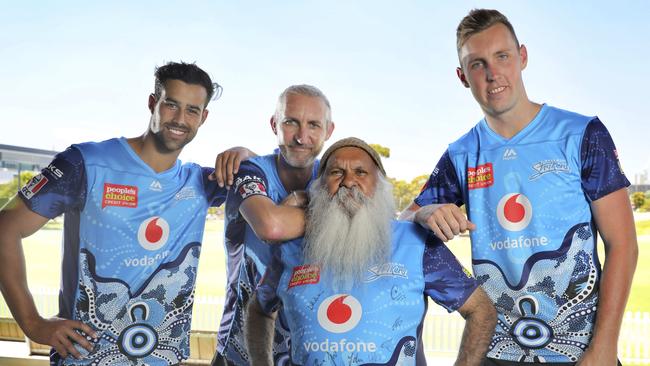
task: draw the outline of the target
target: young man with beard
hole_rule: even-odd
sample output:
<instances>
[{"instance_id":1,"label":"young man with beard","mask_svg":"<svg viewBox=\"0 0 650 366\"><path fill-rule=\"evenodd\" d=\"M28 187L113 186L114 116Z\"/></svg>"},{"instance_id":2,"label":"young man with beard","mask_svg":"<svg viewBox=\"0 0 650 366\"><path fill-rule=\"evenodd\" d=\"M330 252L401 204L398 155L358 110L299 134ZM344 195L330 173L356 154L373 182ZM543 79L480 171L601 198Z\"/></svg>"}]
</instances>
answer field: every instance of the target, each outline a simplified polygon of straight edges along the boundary
<instances>
[{"instance_id":1,"label":"young man with beard","mask_svg":"<svg viewBox=\"0 0 650 366\"><path fill-rule=\"evenodd\" d=\"M271 253L277 246L268 245L302 236L304 229L304 210L297 206L304 205L304 192L316 174L318 166L316 158L334 129L329 101L318 88L308 85L295 85L289 87L280 95L275 112L270 121L271 127L278 139L279 151L273 154L254 158L242 163L226 202L225 245L227 253L228 282L225 305L218 336L218 348L212 363L216 365L230 364L247 365L251 364L243 335L244 311L252 293L271 258ZM286 322L278 320L274 340L275 363L282 365L288 361L289 333L286 328Z\"/></svg>"},{"instance_id":2,"label":"young man with beard","mask_svg":"<svg viewBox=\"0 0 650 366\"><path fill-rule=\"evenodd\" d=\"M346 138L335 143L324 153L317 180L311 185L305 237L285 243L275 253L249 309L245 328L253 365L268 365L272 363L270 343L273 335L273 322L278 309L285 315L291 334L291 363L299 365L330 364L425 365L422 341L422 322L426 313L428 296L451 312L457 310L467 320L456 365L479 365L486 351L496 320L496 314L487 297L478 284L439 240L418 225L392 220L394 209L391 184L387 181L379 155L363 141L355 138Z\"/></svg>"},{"instance_id":3,"label":"young man with beard","mask_svg":"<svg viewBox=\"0 0 650 366\"><path fill-rule=\"evenodd\" d=\"M471 131L449 146L420 194L409 209L415 220L446 240L476 224L476 230L471 233L473 266L475 274L497 308L499 320L485 363L489 365L615 365L617 361L617 341L638 255L633 217L626 189L629 183L620 168L615 146L607 130L597 117L589 117L530 101L521 78L528 59L527 48L519 43L512 26L504 15L495 10L472 10L460 23L457 30L457 47L460 64L457 74L462 84L470 90L486 116ZM596 250L596 235L598 231L604 241L606 256L602 273ZM471 223L467 221L456 205L466 205Z\"/></svg>"},{"instance_id":4,"label":"young man with beard","mask_svg":"<svg viewBox=\"0 0 650 366\"><path fill-rule=\"evenodd\" d=\"M161 365L178 364L189 357L189 335L196 274L207 208L224 202L226 191L209 178L214 170L193 164L183 164L177 159L184 146L192 140L208 115L207 106L216 90L208 74L194 64L171 62L155 70L155 92L149 96L150 124L142 136L76 144L56 156L52 163L26 185L0 213L0 287L14 317L27 336L34 341L52 346L51 365ZM25 261L20 240L38 231L50 219L65 213L62 273L58 317L44 320L38 313L27 285Z\"/></svg>"}]
</instances>

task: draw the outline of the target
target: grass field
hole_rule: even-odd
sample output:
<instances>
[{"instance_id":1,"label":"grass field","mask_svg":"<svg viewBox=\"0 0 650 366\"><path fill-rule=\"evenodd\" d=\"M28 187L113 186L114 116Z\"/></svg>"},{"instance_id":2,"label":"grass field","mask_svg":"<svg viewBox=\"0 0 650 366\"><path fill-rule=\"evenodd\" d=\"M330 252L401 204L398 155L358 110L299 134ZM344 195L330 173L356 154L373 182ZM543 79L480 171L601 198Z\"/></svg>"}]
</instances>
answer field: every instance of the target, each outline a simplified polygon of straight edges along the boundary
<instances>
[{"instance_id":1,"label":"grass field","mask_svg":"<svg viewBox=\"0 0 650 366\"><path fill-rule=\"evenodd\" d=\"M44 289L58 289L59 285L61 237L61 230L60 223L54 223L49 225L24 241L24 248L27 261L29 287L35 292L39 292ZM223 245L223 222L219 220L207 220L197 282L196 297L223 297L225 288L225 259ZM637 221L637 229L639 244L639 259L630 297L627 306L628 311L650 312L650 220ZM469 239L464 236L449 243L450 248L467 268L471 268L470 250ZM6 309L3 305L0 309L0 316L8 316ZM605 258L601 247L600 258Z\"/></svg>"}]
</instances>

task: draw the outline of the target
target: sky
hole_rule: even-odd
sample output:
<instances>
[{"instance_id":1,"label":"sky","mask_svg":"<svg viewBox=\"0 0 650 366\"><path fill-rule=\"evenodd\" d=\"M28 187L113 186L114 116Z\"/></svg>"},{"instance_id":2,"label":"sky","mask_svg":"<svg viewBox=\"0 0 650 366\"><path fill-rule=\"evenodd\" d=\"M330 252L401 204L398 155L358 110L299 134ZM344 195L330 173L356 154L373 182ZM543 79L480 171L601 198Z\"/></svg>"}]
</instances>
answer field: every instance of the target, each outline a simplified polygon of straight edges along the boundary
<instances>
[{"instance_id":1,"label":"sky","mask_svg":"<svg viewBox=\"0 0 650 366\"><path fill-rule=\"evenodd\" d=\"M209 104L210 115L195 139L182 152L181 159L211 166L218 152L241 144L260 154L270 153L278 144L269 124L278 96L288 85L306 83L319 87L329 98L336 127L327 145L341 138L353 136L391 148L391 157L384 162L389 176L407 180L430 173L449 143L464 134L483 117L469 90L462 87L454 72L458 63L455 44L455 27L472 7L497 8L513 23L519 39L528 49L529 61L523 75L529 99L584 114L599 116L613 136L625 172L632 182L635 174L650 167L650 125L646 119L650 82L649 1L379 1L64 1L0 1L0 77L1 143L59 151L76 142L104 140L115 136L136 137L146 130L150 115L146 101L153 88L153 69L169 61L195 62L224 87L222 98Z\"/></svg>"}]
</instances>

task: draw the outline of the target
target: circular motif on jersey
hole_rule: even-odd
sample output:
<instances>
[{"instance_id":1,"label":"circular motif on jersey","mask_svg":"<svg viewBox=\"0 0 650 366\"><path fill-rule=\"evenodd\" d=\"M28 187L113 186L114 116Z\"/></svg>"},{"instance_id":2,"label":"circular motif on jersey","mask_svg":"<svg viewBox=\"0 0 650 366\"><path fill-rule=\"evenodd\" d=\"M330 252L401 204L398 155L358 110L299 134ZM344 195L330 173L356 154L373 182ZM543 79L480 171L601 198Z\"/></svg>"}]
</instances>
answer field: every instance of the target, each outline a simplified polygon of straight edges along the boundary
<instances>
[{"instance_id":1,"label":"circular motif on jersey","mask_svg":"<svg viewBox=\"0 0 650 366\"><path fill-rule=\"evenodd\" d=\"M152 251L160 249L164 245L165 245L169 237L170 228L166 220L160 217L151 217L142 222L138 231L138 240L141 246L146 249Z\"/></svg>"},{"instance_id":2,"label":"circular motif on jersey","mask_svg":"<svg viewBox=\"0 0 650 366\"><path fill-rule=\"evenodd\" d=\"M544 322L538 319L524 317L519 319L512 325L511 332L516 342L523 347L536 349L545 347L551 341L553 334L552 329Z\"/></svg>"},{"instance_id":3,"label":"circular motif on jersey","mask_svg":"<svg viewBox=\"0 0 650 366\"><path fill-rule=\"evenodd\" d=\"M319 306L317 315L319 323L325 330L334 333L342 333L347 332L355 327L360 321L362 314L362 309L361 305L357 299L350 295L344 294L336 294L325 299Z\"/></svg>"},{"instance_id":4,"label":"circular motif on jersey","mask_svg":"<svg viewBox=\"0 0 650 366\"><path fill-rule=\"evenodd\" d=\"M146 324L135 324L126 328L120 335L118 339L118 346L121 352L128 357L135 358L140 358L149 355L156 347L158 343L158 334L152 327Z\"/></svg>"},{"instance_id":5,"label":"circular motif on jersey","mask_svg":"<svg viewBox=\"0 0 650 366\"><path fill-rule=\"evenodd\" d=\"M519 231L525 229L532 219L532 205L525 195L518 193L511 193L503 196L499 202L496 212L499 223L504 228L509 231Z\"/></svg>"}]
</instances>

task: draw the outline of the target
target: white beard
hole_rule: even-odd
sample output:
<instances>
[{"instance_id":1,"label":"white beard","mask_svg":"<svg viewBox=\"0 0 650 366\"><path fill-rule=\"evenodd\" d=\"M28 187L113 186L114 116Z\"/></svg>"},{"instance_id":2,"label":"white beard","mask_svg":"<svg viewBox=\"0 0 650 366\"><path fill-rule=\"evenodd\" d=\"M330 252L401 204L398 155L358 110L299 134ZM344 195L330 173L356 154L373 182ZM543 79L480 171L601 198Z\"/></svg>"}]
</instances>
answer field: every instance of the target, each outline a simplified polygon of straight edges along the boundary
<instances>
[{"instance_id":1,"label":"white beard","mask_svg":"<svg viewBox=\"0 0 650 366\"><path fill-rule=\"evenodd\" d=\"M332 284L336 290L342 286L348 288L356 282L361 281L369 265L385 263L389 259L391 252L391 221L394 217L395 210L391 184L381 175L378 180L374 197L368 198L356 188L348 189L341 186L334 196L330 196L320 179L313 182L310 191L310 198L306 228L304 253L306 262L320 265L322 271L329 273L336 282Z\"/></svg>"}]
</instances>

